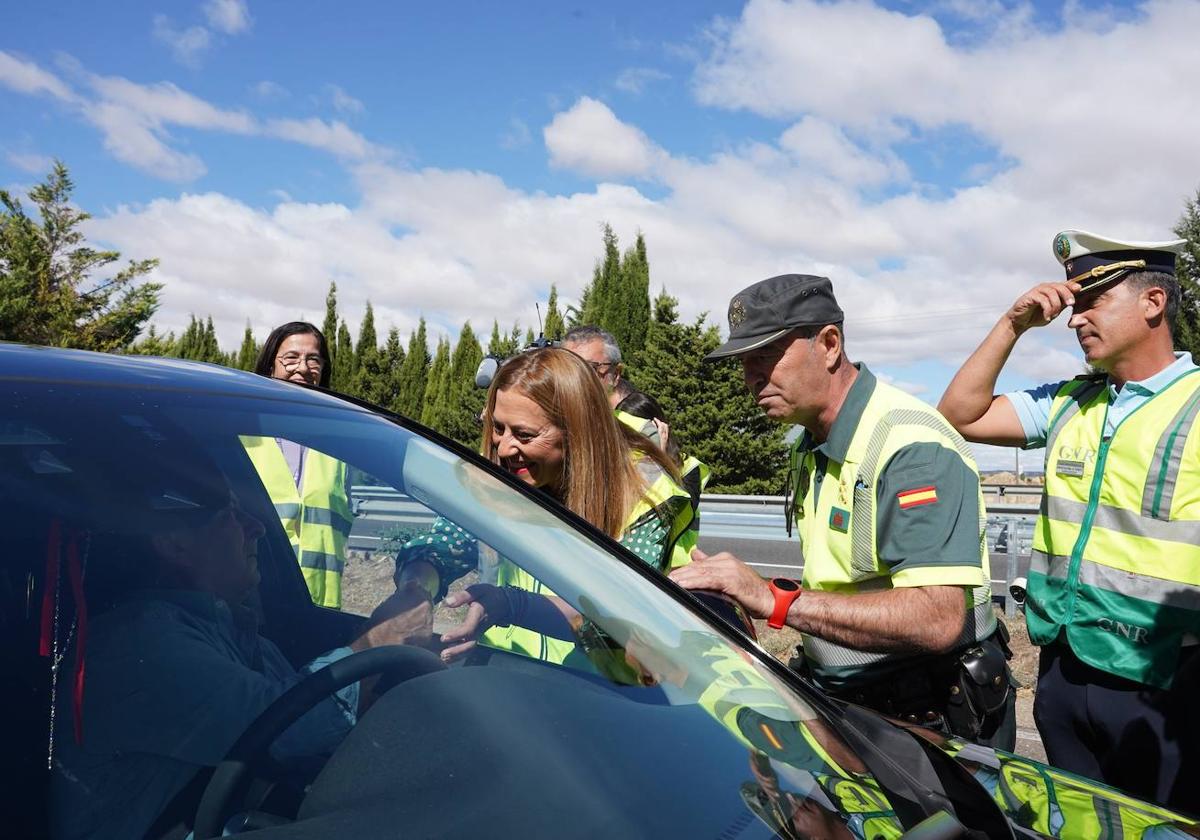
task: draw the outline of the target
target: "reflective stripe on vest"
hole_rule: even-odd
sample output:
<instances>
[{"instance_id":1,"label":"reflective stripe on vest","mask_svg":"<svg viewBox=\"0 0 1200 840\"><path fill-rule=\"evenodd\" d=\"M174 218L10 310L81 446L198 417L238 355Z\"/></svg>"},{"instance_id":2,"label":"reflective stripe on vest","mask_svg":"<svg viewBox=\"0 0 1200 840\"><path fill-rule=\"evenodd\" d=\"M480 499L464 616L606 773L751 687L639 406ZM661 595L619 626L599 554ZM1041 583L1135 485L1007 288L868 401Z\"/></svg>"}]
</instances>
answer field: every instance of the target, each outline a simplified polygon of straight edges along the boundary
<instances>
[{"instance_id":1,"label":"reflective stripe on vest","mask_svg":"<svg viewBox=\"0 0 1200 840\"><path fill-rule=\"evenodd\" d=\"M1200 636L1200 476L1195 468L1200 457L1200 434L1192 434L1200 407L1200 370L1182 374L1127 415L1105 439L1109 392L1103 380L1073 380L1063 385L1052 406L1046 465L1046 487L1035 531L1026 609L1031 640L1046 645L1064 635L1076 656L1092 666L1118 676L1162 688L1170 687L1184 635Z\"/></svg>"},{"instance_id":2,"label":"reflective stripe on vest","mask_svg":"<svg viewBox=\"0 0 1200 840\"><path fill-rule=\"evenodd\" d=\"M815 452L805 452L796 475L797 520L804 557L803 585L809 589L850 593L878 591L894 588L889 571L878 557L876 501L881 470L900 449L911 444L933 442L956 452L977 477L977 470L968 445L933 408L887 384L877 381L850 443L844 464L830 461L819 494L816 481L807 480L817 472ZM908 658L899 654L861 651L810 635L803 635L804 658L818 677L832 685L880 665ZM990 574L985 538L986 518L981 489L978 497L979 559L982 583L969 592L968 616L958 646L985 638L995 630L995 619L991 603ZM849 512L849 532L829 526L835 506Z\"/></svg>"},{"instance_id":3,"label":"reflective stripe on vest","mask_svg":"<svg viewBox=\"0 0 1200 840\"><path fill-rule=\"evenodd\" d=\"M292 472L279 446L273 438L242 435L241 440L269 495L296 554L306 585L315 604L335 608L341 606L341 583L345 560L345 545L353 523L353 516L346 491L346 464L311 448L305 448L301 490L296 487Z\"/></svg>"}]
</instances>

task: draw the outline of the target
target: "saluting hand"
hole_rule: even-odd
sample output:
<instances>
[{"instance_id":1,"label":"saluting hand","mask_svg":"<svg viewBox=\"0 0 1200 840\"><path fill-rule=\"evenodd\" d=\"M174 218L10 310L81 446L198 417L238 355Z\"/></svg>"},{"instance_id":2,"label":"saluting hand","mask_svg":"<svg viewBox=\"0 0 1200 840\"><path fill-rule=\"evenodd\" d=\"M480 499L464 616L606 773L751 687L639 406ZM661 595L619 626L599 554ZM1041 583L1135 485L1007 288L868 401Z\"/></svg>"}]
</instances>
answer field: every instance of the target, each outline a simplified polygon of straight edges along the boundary
<instances>
[{"instance_id":1,"label":"saluting hand","mask_svg":"<svg viewBox=\"0 0 1200 840\"><path fill-rule=\"evenodd\" d=\"M774 599L766 581L746 564L731 553L723 552L710 556L695 548L692 552L693 562L670 572L669 578L682 587L691 590L705 590L721 592L735 599L755 618L764 618L770 615L774 606Z\"/></svg>"},{"instance_id":2,"label":"saluting hand","mask_svg":"<svg viewBox=\"0 0 1200 840\"><path fill-rule=\"evenodd\" d=\"M1020 334L1031 328L1045 326L1055 319L1065 309L1075 304L1075 295L1082 289L1078 283L1070 282L1056 282L1040 284L1022 295L1010 308L1006 314L1015 332Z\"/></svg>"}]
</instances>

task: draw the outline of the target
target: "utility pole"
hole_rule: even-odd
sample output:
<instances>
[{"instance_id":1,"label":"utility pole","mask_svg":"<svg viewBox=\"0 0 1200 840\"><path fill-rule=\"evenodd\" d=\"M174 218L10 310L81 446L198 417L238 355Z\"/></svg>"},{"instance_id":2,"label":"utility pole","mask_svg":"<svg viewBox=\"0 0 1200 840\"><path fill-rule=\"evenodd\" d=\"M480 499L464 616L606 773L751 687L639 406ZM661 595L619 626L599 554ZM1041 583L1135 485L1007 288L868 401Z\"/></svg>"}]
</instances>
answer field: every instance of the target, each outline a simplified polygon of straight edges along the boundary
<instances>
[{"instance_id":1,"label":"utility pole","mask_svg":"<svg viewBox=\"0 0 1200 840\"><path fill-rule=\"evenodd\" d=\"M1021 483L1020 462L1020 447L1014 448L1015 462L1015 483Z\"/></svg>"}]
</instances>

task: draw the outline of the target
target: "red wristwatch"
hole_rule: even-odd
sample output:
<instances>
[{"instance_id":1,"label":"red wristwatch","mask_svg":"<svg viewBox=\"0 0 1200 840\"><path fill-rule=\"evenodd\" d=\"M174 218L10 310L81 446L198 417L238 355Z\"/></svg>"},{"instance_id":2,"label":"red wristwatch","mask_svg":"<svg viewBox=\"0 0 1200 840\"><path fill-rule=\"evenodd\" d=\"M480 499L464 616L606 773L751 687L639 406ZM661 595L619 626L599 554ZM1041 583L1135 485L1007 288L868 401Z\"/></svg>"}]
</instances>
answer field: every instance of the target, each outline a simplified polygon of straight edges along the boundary
<instances>
[{"instance_id":1,"label":"red wristwatch","mask_svg":"<svg viewBox=\"0 0 1200 840\"><path fill-rule=\"evenodd\" d=\"M791 604L802 594L802 589L799 583L792 579L777 577L769 580L769 587L775 599L774 608L768 620L768 626L774 629L779 629L783 627Z\"/></svg>"}]
</instances>

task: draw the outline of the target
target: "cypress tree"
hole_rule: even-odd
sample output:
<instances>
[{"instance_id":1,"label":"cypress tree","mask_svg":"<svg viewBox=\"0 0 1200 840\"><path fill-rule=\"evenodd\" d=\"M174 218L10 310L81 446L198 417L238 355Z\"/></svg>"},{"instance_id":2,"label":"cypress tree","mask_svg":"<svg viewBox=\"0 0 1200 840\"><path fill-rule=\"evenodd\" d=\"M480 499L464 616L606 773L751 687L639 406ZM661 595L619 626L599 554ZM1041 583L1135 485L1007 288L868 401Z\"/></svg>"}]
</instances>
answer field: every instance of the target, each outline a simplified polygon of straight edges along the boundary
<instances>
[{"instance_id":1,"label":"cypress tree","mask_svg":"<svg viewBox=\"0 0 1200 840\"><path fill-rule=\"evenodd\" d=\"M603 227L604 257L600 268L599 281L594 291L597 313L597 323L611 331L610 324L619 328L618 320L621 307L622 283L621 261L617 236L607 222Z\"/></svg>"},{"instance_id":2,"label":"cypress tree","mask_svg":"<svg viewBox=\"0 0 1200 840\"><path fill-rule=\"evenodd\" d=\"M400 388L400 374L405 358L405 352L402 345L398 328L393 326L389 330L381 361L383 372L382 376L384 383L378 404L395 412Z\"/></svg>"},{"instance_id":3,"label":"cypress tree","mask_svg":"<svg viewBox=\"0 0 1200 840\"><path fill-rule=\"evenodd\" d=\"M210 314L206 319L203 334L202 354L199 360L219 364L226 364L227 360L226 354L221 350L215 332L214 324Z\"/></svg>"},{"instance_id":4,"label":"cypress tree","mask_svg":"<svg viewBox=\"0 0 1200 840\"><path fill-rule=\"evenodd\" d=\"M326 300L326 311L322 328L329 350L329 363L332 371L336 365L336 345L338 318L337 307L337 295L336 282L331 281Z\"/></svg>"},{"instance_id":5,"label":"cypress tree","mask_svg":"<svg viewBox=\"0 0 1200 840\"><path fill-rule=\"evenodd\" d=\"M426 326L423 316L419 321L418 328L411 334L406 355L399 372L397 398L392 410L414 419L420 419L423 414L423 404L430 368L430 357L427 345Z\"/></svg>"},{"instance_id":6,"label":"cypress tree","mask_svg":"<svg viewBox=\"0 0 1200 840\"><path fill-rule=\"evenodd\" d=\"M1176 235L1185 240L1184 250L1176 258L1176 273L1182 293L1174 334L1175 349L1191 352L1194 360L1200 360L1200 190L1195 198L1186 200L1184 211L1174 229Z\"/></svg>"},{"instance_id":7,"label":"cypress tree","mask_svg":"<svg viewBox=\"0 0 1200 840\"><path fill-rule=\"evenodd\" d=\"M624 311L623 323L624 335L618 337L622 353L631 363L635 363L645 344L651 316L651 308L649 294L649 266L644 236L639 232L634 247L626 252L622 267L623 284L622 307Z\"/></svg>"},{"instance_id":8,"label":"cypress tree","mask_svg":"<svg viewBox=\"0 0 1200 840\"><path fill-rule=\"evenodd\" d=\"M550 290L544 326L544 334L548 339L555 340L561 339L566 331L564 319L558 308L558 295L556 286L552 284Z\"/></svg>"},{"instance_id":9,"label":"cypress tree","mask_svg":"<svg viewBox=\"0 0 1200 840\"><path fill-rule=\"evenodd\" d=\"M487 348L487 353L501 358L507 358L517 352L521 348L519 326L515 323L511 333L501 333L498 326L498 322L494 320L492 333Z\"/></svg>"},{"instance_id":10,"label":"cypress tree","mask_svg":"<svg viewBox=\"0 0 1200 840\"><path fill-rule=\"evenodd\" d=\"M244 332L243 340L238 352L234 366L241 370L248 371L253 371L255 366L259 349L254 339L253 333L248 320Z\"/></svg>"},{"instance_id":11,"label":"cypress tree","mask_svg":"<svg viewBox=\"0 0 1200 840\"><path fill-rule=\"evenodd\" d=\"M483 408L485 391L474 386L475 373L483 356L483 351L468 320L463 326L454 349L450 364L449 383L446 394L447 400L444 433L471 449L478 444L480 434L479 415Z\"/></svg>"},{"instance_id":12,"label":"cypress tree","mask_svg":"<svg viewBox=\"0 0 1200 840\"><path fill-rule=\"evenodd\" d=\"M173 332L163 336L157 332L155 325L151 324L146 335L128 349L129 354L168 357L178 357L176 337Z\"/></svg>"},{"instance_id":13,"label":"cypress tree","mask_svg":"<svg viewBox=\"0 0 1200 840\"><path fill-rule=\"evenodd\" d=\"M664 407L671 424L671 434L682 450L705 461L714 471L708 492L743 494L778 494L782 492L787 466L786 427L767 420L745 389L739 365L726 363L700 365L703 357L721 343L720 332L701 317L689 324L678 323L677 300L663 292L656 299L639 370L639 384Z\"/></svg>"},{"instance_id":14,"label":"cypress tree","mask_svg":"<svg viewBox=\"0 0 1200 840\"><path fill-rule=\"evenodd\" d=\"M189 325L184 329L175 345L173 355L179 358L191 360L201 360L203 352L203 325L193 314L189 314Z\"/></svg>"},{"instance_id":15,"label":"cypress tree","mask_svg":"<svg viewBox=\"0 0 1200 840\"><path fill-rule=\"evenodd\" d=\"M336 336L336 350L332 354L334 358L330 385L333 390L354 395L352 390L356 384L354 380L357 364L351 337L346 323L343 318L339 324Z\"/></svg>"},{"instance_id":16,"label":"cypress tree","mask_svg":"<svg viewBox=\"0 0 1200 840\"><path fill-rule=\"evenodd\" d=\"M439 339L432 365L428 368L427 384L423 395L420 422L429 427L444 433L445 421L447 413L447 395L450 385L450 343L445 337Z\"/></svg>"},{"instance_id":17,"label":"cypress tree","mask_svg":"<svg viewBox=\"0 0 1200 840\"><path fill-rule=\"evenodd\" d=\"M373 308L368 300L355 351L356 365L353 391L354 395L373 403L385 406L390 402L391 390L383 353L377 345L377 340Z\"/></svg>"}]
</instances>

